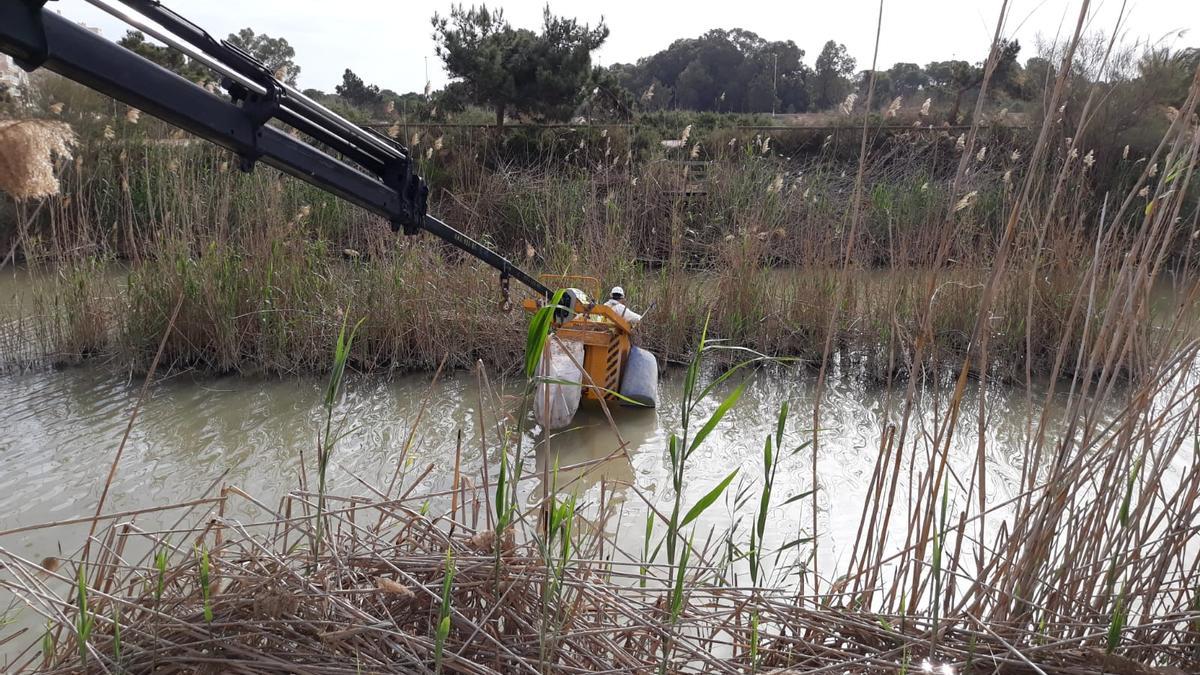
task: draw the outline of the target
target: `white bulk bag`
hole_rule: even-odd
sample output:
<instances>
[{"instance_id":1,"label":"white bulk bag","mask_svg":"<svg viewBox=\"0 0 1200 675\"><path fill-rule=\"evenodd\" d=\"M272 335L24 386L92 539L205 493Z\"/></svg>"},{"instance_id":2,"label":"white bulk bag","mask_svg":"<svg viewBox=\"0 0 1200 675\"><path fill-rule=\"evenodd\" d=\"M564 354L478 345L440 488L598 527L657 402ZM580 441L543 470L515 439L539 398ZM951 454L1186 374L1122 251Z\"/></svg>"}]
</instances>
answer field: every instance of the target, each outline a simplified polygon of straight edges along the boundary
<instances>
[{"instance_id":1,"label":"white bulk bag","mask_svg":"<svg viewBox=\"0 0 1200 675\"><path fill-rule=\"evenodd\" d=\"M535 420L546 429L558 429L568 425L577 411L581 400L582 365L584 360L584 345L580 342L562 340L552 334L548 339L536 372L540 378L545 378L551 382L542 381L537 384L534 394L534 408Z\"/></svg>"}]
</instances>

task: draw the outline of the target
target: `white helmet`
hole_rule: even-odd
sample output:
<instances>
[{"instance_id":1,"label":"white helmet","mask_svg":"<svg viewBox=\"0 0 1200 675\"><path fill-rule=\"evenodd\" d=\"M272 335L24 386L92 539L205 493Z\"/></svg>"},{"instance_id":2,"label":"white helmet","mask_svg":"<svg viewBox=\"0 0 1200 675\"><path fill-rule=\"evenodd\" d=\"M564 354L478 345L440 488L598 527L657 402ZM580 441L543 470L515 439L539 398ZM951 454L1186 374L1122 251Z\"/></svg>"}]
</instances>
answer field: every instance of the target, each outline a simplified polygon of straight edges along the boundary
<instances>
[{"instance_id":1,"label":"white helmet","mask_svg":"<svg viewBox=\"0 0 1200 675\"><path fill-rule=\"evenodd\" d=\"M622 287L618 286L614 286L610 292L610 296L614 298L619 298L624 296L624 291Z\"/></svg>"}]
</instances>

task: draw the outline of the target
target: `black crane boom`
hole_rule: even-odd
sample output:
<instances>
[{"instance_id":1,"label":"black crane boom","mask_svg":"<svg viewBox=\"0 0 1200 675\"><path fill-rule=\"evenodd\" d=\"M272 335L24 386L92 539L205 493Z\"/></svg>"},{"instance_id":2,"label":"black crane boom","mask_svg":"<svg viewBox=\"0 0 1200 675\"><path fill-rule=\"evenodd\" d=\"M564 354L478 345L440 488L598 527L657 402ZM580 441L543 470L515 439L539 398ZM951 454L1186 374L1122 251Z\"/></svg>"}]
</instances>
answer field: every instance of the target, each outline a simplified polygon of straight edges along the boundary
<instances>
[{"instance_id":1,"label":"black crane boom","mask_svg":"<svg viewBox=\"0 0 1200 675\"><path fill-rule=\"evenodd\" d=\"M203 30L153 0L121 0L163 29L148 32L220 73L229 98L221 97L45 8L43 0L0 0L0 52L8 53L25 69L45 67L238 154L242 170L249 171L260 161L390 220L393 228L413 235L424 229L500 271L502 281L512 277L544 297L551 295L550 289L494 251L426 212L428 189L407 149L393 140L349 122L280 81L253 57L225 42L218 42ZM268 122L278 120L312 139L312 144ZM107 5L96 4L141 28L149 27Z\"/></svg>"}]
</instances>

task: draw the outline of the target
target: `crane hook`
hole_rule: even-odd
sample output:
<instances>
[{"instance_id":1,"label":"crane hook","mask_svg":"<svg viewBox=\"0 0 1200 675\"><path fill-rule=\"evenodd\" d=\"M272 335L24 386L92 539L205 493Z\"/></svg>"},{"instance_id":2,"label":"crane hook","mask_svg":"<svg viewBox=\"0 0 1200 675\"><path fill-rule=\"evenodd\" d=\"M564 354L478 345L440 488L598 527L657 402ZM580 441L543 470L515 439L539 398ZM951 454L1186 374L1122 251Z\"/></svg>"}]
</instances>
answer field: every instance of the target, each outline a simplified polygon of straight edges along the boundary
<instances>
[{"instance_id":1,"label":"crane hook","mask_svg":"<svg viewBox=\"0 0 1200 675\"><path fill-rule=\"evenodd\" d=\"M499 303L499 309L503 312L507 313L511 311L512 305L510 298L510 276L506 273L502 273L500 277L500 283L501 299Z\"/></svg>"}]
</instances>

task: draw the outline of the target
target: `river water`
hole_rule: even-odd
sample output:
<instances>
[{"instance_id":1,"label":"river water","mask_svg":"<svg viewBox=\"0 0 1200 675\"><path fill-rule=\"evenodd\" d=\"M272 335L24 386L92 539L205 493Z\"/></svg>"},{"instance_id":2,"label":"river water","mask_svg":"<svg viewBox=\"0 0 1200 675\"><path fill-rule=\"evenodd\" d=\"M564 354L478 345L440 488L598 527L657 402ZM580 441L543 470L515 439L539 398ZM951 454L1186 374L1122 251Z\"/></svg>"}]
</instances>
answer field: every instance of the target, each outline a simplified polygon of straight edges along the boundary
<instances>
[{"instance_id":1,"label":"river water","mask_svg":"<svg viewBox=\"0 0 1200 675\"><path fill-rule=\"evenodd\" d=\"M125 511L201 497L216 482L235 485L270 504L297 486L303 454L310 469L322 418L323 378L205 378L182 374L156 382L133 427L104 510ZM5 432L0 438L0 531L92 514L142 384L99 367L0 375L0 400L4 401ZM461 430L461 469L467 476L480 476L480 399L477 375L463 372L445 375L434 385L431 374L350 377L334 417L346 420L346 434L338 444L330 474L334 493L371 495L365 484L385 487L399 468L411 478L424 474L419 490L432 493L449 486ZM528 494L539 494L544 460L561 468L556 484L594 501L603 479L608 496L633 504L623 520L641 522L630 489L666 500L670 495L670 464L665 439L678 426L681 372L669 371L660 385L660 407L652 411L615 408L616 433L601 410L586 403L570 429L553 434L548 442L534 429L525 436ZM902 391L889 393L849 378L834 378L824 396L817 462L819 525L829 563L836 563L856 532L861 504L877 458L884 424L900 417ZM688 463L685 503L695 500L737 467L748 485L760 480L764 437L774 430L780 405L787 400L792 410L787 428L789 452L811 438L814 376L804 369L774 370L753 375L742 398ZM990 500L1010 497L1019 481L1028 409L1025 391L996 386L987 391ZM33 560L75 549L83 529L78 525L0 536L0 546ZM811 448L790 454L779 469L775 502L811 488ZM977 386L971 388L963 404L964 420L952 446L952 465L969 470L976 451ZM493 476L496 459L495 414L518 409L514 386L495 381L483 409ZM926 391L912 420L917 458L925 454L946 401ZM810 501L804 500L782 509L772 521L780 538L810 531ZM640 527L621 527L616 534L636 548L640 543ZM731 516L717 507L705 518L713 525ZM718 405L717 396L700 405L701 421ZM402 466L398 466L410 432L413 440ZM425 398L430 400L421 420L413 426ZM620 453L618 435L627 443L627 453Z\"/></svg>"}]
</instances>

